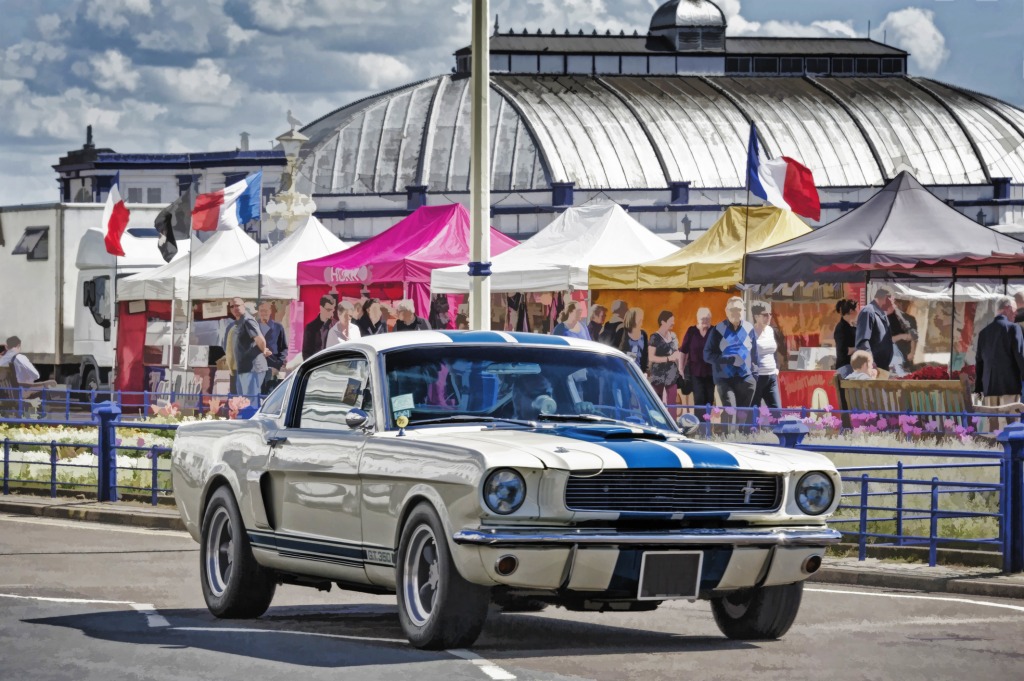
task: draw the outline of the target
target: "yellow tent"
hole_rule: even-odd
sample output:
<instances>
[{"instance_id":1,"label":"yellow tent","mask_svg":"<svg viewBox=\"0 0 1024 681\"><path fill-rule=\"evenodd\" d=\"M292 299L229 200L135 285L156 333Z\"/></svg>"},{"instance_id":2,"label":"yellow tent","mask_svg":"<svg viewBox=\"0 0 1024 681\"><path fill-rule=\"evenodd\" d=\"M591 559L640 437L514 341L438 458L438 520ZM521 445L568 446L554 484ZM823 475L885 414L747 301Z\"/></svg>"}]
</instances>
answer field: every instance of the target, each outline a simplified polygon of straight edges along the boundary
<instances>
[{"instance_id":1,"label":"yellow tent","mask_svg":"<svg viewBox=\"0 0 1024 681\"><path fill-rule=\"evenodd\" d=\"M589 271L589 286L591 290L689 289L736 286L743 280L743 254L773 246L810 232L810 227L791 212L768 206L755 207L729 207L721 218L701 237L679 251L662 259L637 265L619 266L590 266ZM750 221L749 233L745 234L748 209Z\"/></svg>"}]
</instances>

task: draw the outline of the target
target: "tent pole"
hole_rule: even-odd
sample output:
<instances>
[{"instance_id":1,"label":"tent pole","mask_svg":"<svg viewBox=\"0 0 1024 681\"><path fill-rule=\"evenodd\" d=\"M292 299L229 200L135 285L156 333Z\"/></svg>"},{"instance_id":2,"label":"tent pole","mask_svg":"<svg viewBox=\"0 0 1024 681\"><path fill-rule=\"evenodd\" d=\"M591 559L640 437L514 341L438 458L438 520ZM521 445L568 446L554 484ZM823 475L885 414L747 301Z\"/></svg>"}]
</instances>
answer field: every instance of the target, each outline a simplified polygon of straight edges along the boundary
<instances>
[{"instance_id":1,"label":"tent pole","mask_svg":"<svg viewBox=\"0 0 1024 681\"><path fill-rule=\"evenodd\" d=\"M957 272L955 266L952 270L952 303L950 341L950 349L949 372L951 377L954 370L953 366L954 358L955 335L956 303L956 294Z\"/></svg>"},{"instance_id":2,"label":"tent pole","mask_svg":"<svg viewBox=\"0 0 1024 681\"><path fill-rule=\"evenodd\" d=\"M472 8L471 79L471 175L470 179L471 227L469 275L471 283L469 307L470 315L470 330L489 330L491 321L490 300L490 201L491 181L489 107L489 0L473 0Z\"/></svg>"}]
</instances>

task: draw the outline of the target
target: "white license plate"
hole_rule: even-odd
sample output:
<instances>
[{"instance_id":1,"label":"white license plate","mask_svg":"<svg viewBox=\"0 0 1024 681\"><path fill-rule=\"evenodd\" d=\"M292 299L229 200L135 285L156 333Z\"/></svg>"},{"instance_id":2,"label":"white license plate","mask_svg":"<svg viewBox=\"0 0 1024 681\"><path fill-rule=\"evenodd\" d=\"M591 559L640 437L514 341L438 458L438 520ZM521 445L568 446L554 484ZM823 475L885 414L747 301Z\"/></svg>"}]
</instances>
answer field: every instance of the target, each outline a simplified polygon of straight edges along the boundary
<instances>
[{"instance_id":1,"label":"white license plate","mask_svg":"<svg viewBox=\"0 0 1024 681\"><path fill-rule=\"evenodd\" d=\"M703 551L665 551L663 552L645 552L642 556L637 600L693 599L698 596L702 569Z\"/></svg>"}]
</instances>

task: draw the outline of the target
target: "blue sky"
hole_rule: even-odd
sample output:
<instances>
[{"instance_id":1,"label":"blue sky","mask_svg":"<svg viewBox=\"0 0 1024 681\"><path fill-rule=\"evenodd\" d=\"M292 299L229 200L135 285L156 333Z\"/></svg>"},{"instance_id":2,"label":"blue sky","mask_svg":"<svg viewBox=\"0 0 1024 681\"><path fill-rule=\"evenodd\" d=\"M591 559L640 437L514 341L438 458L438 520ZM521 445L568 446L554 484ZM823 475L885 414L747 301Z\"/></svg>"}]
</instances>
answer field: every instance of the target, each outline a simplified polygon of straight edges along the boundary
<instances>
[{"instance_id":1,"label":"blue sky","mask_svg":"<svg viewBox=\"0 0 1024 681\"><path fill-rule=\"evenodd\" d=\"M271 140L286 129L285 112L290 108L299 119L308 122L362 96L451 70L453 51L469 42L470 0L58 0L0 0L0 161L0 205L57 200L54 164L64 152L82 146L86 124L93 124L97 145L128 154L235 149L242 131L251 133L252 148L269 148ZM874 38L904 47L912 53L911 72L968 87L1024 107L1024 0L719 0L734 35L866 35L870 20ZM654 0L491 0L491 14L499 14L502 29L645 30L658 2Z\"/></svg>"}]
</instances>

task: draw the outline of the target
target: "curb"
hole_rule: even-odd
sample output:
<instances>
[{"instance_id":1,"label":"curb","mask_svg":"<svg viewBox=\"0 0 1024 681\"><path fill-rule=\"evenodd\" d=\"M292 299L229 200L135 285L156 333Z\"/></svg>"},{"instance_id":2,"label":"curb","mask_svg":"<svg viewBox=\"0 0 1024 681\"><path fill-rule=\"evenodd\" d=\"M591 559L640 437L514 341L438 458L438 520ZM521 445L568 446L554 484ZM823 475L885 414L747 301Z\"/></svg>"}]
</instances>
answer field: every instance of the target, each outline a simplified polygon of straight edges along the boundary
<instances>
[{"instance_id":1,"label":"curb","mask_svg":"<svg viewBox=\"0 0 1024 681\"><path fill-rule=\"evenodd\" d=\"M838 585L849 585L911 590L925 592L980 596L1011 599L1024 599L1024 583L1014 583L998 581L999 576L966 578L959 577L953 578L897 574L843 567L822 567L820 571L810 577L807 581Z\"/></svg>"},{"instance_id":2,"label":"curb","mask_svg":"<svg viewBox=\"0 0 1024 681\"><path fill-rule=\"evenodd\" d=\"M4 500L0 502L0 512L34 516L94 522L152 529L187 531L179 516L144 513L136 513L129 510L124 511L94 508L86 508L69 505L37 504Z\"/></svg>"}]
</instances>

